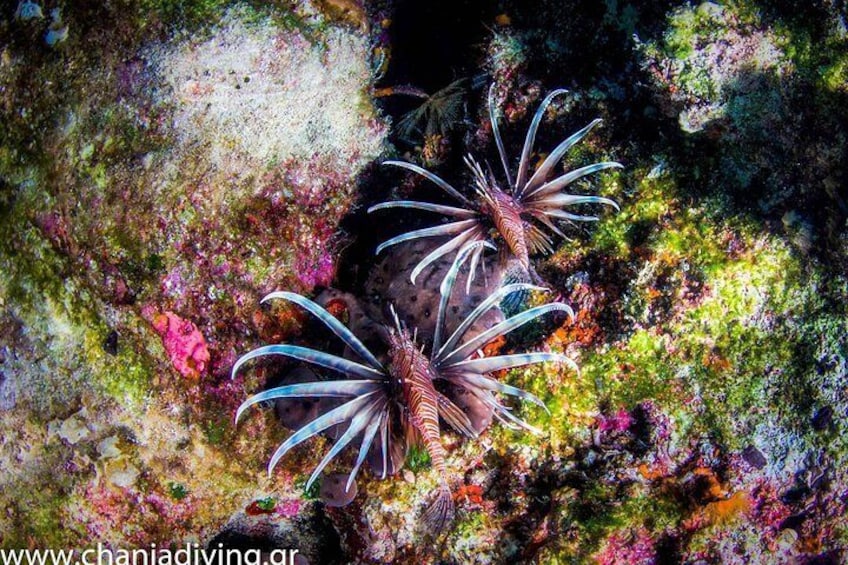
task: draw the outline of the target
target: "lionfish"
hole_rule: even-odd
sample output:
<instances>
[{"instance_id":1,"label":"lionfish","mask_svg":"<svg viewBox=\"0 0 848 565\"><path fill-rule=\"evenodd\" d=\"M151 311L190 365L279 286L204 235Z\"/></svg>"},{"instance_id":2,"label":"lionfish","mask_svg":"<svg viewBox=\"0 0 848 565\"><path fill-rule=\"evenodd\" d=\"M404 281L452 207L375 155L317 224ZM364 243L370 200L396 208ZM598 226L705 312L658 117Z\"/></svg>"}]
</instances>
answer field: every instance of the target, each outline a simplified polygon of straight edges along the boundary
<instances>
[{"instance_id":1,"label":"lionfish","mask_svg":"<svg viewBox=\"0 0 848 565\"><path fill-rule=\"evenodd\" d=\"M448 240L435 248L419 262L410 275L412 282L431 263L473 241L504 241L508 251L517 258L525 272L531 273L529 259L530 254L553 252L552 240L543 227L562 237L566 237L557 225L557 221L597 221L599 217L565 212L564 207L582 204L603 204L618 209L618 205L612 199L596 196L567 194L562 190L578 179L605 169L624 167L618 162L599 162L573 170L548 181L553 170L569 149L585 137L602 120L596 119L560 143L531 174L529 164L538 127L548 106L555 97L568 91L561 89L551 92L543 101L533 117L527 133L514 184L510 171L509 163L499 131L494 100L494 84L488 95L489 115L506 182L506 190L500 186L489 168L488 174L470 154L463 159L473 175L476 200L472 200L438 176L412 163L390 160L382 164L410 170L431 181L464 206L459 207L409 200L383 202L368 208L369 213L388 208L408 208L440 213L453 219L449 223L411 231L389 239L378 246L377 255L387 247L418 238L451 236ZM468 280L469 287L484 250L480 246L471 257L471 274Z\"/></svg>"},{"instance_id":2,"label":"lionfish","mask_svg":"<svg viewBox=\"0 0 848 565\"><path fill-rule=\"evenodd\" d=\"M444 391L446 384L462 389L493 409L494 415L508 426L539 433L537 429L515 415L495 397L496 393L529 401L546 409L544 403L533 394L496 380L489 375L495 371L544 362L562 362L576 369L575 363L564 355L546 352L499 355L484 358L476 353L488 343L549 312L562 311L573 317L572 308L558 301L534 307L511 317L469 339L464 339L468 329L503 298L513 292L546 289L526 283L507 284L489 295L445 338L445 320L448 301L459 270L466 258L485 242L471 242L461 249L440 286L440 299L435 332L429 355L416 342L416 334L402 324L392 308L393 326L386 327L387 363L381 362L344 324L315 302L292 292L273 292L262 300L282 299L298 305L316 317L339 338L360 360L356 361L310 348L287 344L260 347L242 356L232 368L233 378L247 361L269 355L281 355L325 368L344 375L346 379L291 384L270 389L250 397L237 409L236 424L247 408L264 401L308 397L335 397L345 400L342 404L317 417L294 433L276 449L268 465L269 476L283 456L295 446L335 426L347 427L313 471L306 484L307 490L332 460L359 438L359 450L344 490L349 490L371 447L382 451L382 477L386 477L390 439L396 437L417 438L423 444L440 479L439 493L424 514L425 523L438 532L453 519L454 505L447 477L446 452L440 441L440 418L459 433L476 438L478 433L467 416Z\"/></svg>"}]
</instances>

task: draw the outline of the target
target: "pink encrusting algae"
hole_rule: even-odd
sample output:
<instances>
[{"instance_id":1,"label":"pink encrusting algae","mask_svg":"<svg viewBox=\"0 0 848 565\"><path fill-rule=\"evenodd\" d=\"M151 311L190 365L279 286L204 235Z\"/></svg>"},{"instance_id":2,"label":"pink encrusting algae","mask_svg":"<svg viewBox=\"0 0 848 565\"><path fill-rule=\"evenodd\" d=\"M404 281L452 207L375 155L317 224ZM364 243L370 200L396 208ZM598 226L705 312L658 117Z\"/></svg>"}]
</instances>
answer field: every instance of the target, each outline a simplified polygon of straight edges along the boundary
<instances>
[{"instance_id":1,"label":"pink encrusting algae","mask_svg":"<svg viewBox=\"0 0 848 565\"><path fill-rule=\"evenodd\" d=\"M101 540L106 547L120 539L133 546L144 547L154 541L161 547L183 540L190 529L190 525L199 508L189 500L172 501L155 492L145 494L130 488L118 488L99 481L87 486L84 492L84 506L78 510L80 520L85 526L89 539Z\"/></svg>"},{"instance_id":2,"label":"pink encrusting algae","mask_svg":"<svg viewBox=\"0 0 848 565\"><path fill-rule=\"evenodd\" d=\"M630 414L627 410L621 409L611 416L603 415L598 416L597 423L599 430L603 432L609 431L622 432L627 430L632 424L633 420Z\"/></svg>"},{"instance_id":3,"label":"pink encrusting algae","mask_svg":"<svg viewBox=\"0 0 848 565\"><path fill-rule=\"evenodd\" d=\"M159 314L155 314L150 321L153 327L162 339L163 345L174 367L182 376L195 380L205 373L211 357L204 337L195 324L189 320L183 319L169 311Z\"/></svg>"},{"instance_id":4,"label":"pink encrusting algae","mask_svg":"<svg viewBox=\"0 0 848 565\"><path fill-rule=\"evenodd\" d=\"M614 533L608 539L605 548L595 556L595 562L599 565L616 565L626 563L630 565L652 565L657 562L657 552L655 546L655 541L649 532L644 527L632 531L627 530Z\"/></svg>"},{"instance_id":5,"label":"pink encrusting algae","mask_svg":"<svg viewBox=\"0 0 848 565\"><path fill-rule=\"evenodd\" d=\"M297 256L295 269L298 279L305 287L310 288L318 286L328 286L332 281L335 275L336 266L332 255L325 250L310 258L305 252Z\"/></svg>"}]
</instances>

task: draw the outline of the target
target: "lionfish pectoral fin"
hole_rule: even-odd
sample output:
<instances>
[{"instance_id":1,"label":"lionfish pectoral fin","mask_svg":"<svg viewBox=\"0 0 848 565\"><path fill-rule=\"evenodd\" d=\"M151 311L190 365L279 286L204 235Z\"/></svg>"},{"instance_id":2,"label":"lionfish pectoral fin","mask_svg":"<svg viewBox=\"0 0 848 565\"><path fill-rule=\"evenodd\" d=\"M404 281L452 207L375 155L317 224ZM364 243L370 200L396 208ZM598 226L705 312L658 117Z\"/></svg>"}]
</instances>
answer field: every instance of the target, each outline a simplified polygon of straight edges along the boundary
<instances>
[{"instance_id":1,"label":"lionfish pectoral fin","mask_svg":"<svg viewBox=\"0 0 848 565\"><path fill-rule=\"evenodd\" d=\"M428 529L436 535L442 533L449 524L453 521L455 514L455 507L450 489L447 485L443 485L440 489L435 500L431 503L422 516L424 524Z\"/></svg>"},{"instance_id":2,"label":"lionfish pectoral fin","mask_svg":"<svg viewBox=\"0 0 848 565\"><path fill-rule=\"evenodd\" d=\"M453 428L457 431L469 437L476 438L480 435L471 422L466 413L447 397L441 393L437 393L438 397L439 415Z\"/></svg>"},{"instance_id":3,"label":"lionfish pectoral fin","mask_svg":"<svg viewBox=\"0 0 848 565\"><path fill-rule=\"evenodd\" d=\"M402 426L404 437L405 450L404 459L409 452L410 448L415 447L421 447L425 444L423 438L416 426L408 415L406 415L403 420Z\"/></svg>"}]
</instances>

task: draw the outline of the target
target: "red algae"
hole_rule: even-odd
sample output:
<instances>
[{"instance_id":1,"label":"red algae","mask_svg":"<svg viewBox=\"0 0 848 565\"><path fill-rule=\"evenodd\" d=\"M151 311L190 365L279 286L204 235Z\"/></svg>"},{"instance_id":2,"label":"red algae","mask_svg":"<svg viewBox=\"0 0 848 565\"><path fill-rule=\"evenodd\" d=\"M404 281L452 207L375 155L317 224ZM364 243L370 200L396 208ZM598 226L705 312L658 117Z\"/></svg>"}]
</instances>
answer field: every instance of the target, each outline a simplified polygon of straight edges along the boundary
<instances>
[{"instance_id":1,"label":"red algae","mask_svg":"<svg viewBox=\"0 0 848 565\"><path fill-rule=\"evenodd\" d=\"M252 501L245 509L245 513L249 516L255 516L274 513L276 505L273 499L269 498L265 499Z\"/></svg>"},{"instance_id":2,"label":"red algae","mask_svg":"<svg viewBox=\"0 0 848 565\"><path fill-rule=\"evenodd\" d=\"M479 507L483 502L483 490L481 486L472 484L460 486L454 494L454 500L458 503L463 503L470 507Z\"/></svg>"}]
</instances>

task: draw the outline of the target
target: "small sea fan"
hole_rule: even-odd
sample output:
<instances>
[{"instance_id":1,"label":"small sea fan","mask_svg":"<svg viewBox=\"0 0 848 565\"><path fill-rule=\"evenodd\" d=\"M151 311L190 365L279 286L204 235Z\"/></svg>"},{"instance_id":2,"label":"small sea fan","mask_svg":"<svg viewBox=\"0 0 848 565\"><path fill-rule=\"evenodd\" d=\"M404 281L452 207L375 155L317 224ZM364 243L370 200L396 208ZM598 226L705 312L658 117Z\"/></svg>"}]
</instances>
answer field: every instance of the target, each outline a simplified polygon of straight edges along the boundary
<instances>
[{"instance_id":1,"label":"small sea fan","mask_svg":"<svg viewBox=\"0 0 848 565\"><path fill-rule=\"evenodd\" d=\"M551 253L553 249L551 238L546 231L565 237L557 225L558 221L596 221L599 217L566 212L563 208L585 204L602 204L619 209L613 200L598 196L568 194L562 191L576 180L605 169L623 167L618 162L601 162L582 167L550 180L555 167L569 149L585 137L601 120L597 119L563 141L549 154L534 172L530 175L529 163L538 127L546 109L554 97L567 91L557 89L545 98L534 116L527 133L514 184L497 124L492 87L489 93L489 112L496 144L503 167L508 189L502 189L490 171L488 175L470 155L464 159L474 178L475 199L470 199L438 176L416 165L400 161L384 161L385 165L403 168L424 176L464 206L459 207L409 200L384 202L368 208L369 213L388 208L410 208L442 214L452 219L449 223L411 231L392 238L379 245L376 252L406 241L429 237L448 238L419 262L410 275L412 282L429 265L443 256L457 251L471 241L491 241L491 231L520 262L526 271L530 271L529 256L534 253ZM471 257L471 278L482 258L484 248L478 247Z\"/></svg>"},{"instance_id":2,"label":"small sea fan","mask_svg":"<svg viewBox=\"0 0 848 565\"><path fill-rule=\"evenodd\" d=\"M469 328L504 297L516 291L544 290L533 285L518 283L504 286L492 294L470 313L448 337L444 335L446 307L460 268L468 256L486 242L472 242L461 249L441 285L441 300L437 316L436 330L429 357L425 357L413 334L394 317L393 327L386 328L389 364L385 365L343 324L318 304L298 294L287 292L274 292L262 300L281 299L295 303L320 319L362 362L354 361L314 349L286 344L264 346L248 353L237 361L232 372L233 378L247 361L269 355L281 355L326 368L344 375L347 379L291 384L271 389L249 398L237 410L236 423L250 406L269 400L311 397L333 397L343 399L343 403L301 427L276 450L268 465L268 474L291 448L334 426L341 426L345 430L314 470L307 483L307 489L335 457L359 438L359 451L345 487L350 488L362 464L378 438L384 477L389 466L390 439L396 435L418 438L427 450L442 483L437 499L424 516L434 528L441 529L450 519L453 507L445 465L445 452L440 441L440 418L460 433L475 438L479 430L458 405L436 386L446 390L460 390L492 409L495 416L509 426L539 432L498 401L496 394L512 396L544 406L541 400L527 392L494 379L488 374L504 369L551 361L564 363L576 368L572 360L560 354L543 352L479 357L478 352L484 345L549 312L562 311L574 316L568 305L556 302L532 308L505 320L471 339L463 340Z\"/></svg>"},{"instance_id":3,"label":"small sea fan","mask_svg":"<svg viewBox=\"0 0 848 565\"><path fill-rule=\"evenodd\" d=\"M399 134L403 139L410 140L416 132L426 136L437 135L446 135L461 121L465 90L463 86L467 79L459 79L440 90L427 97L421 105L404 115L398 123L397 129Z\"/></svg>"}]
</instances>

